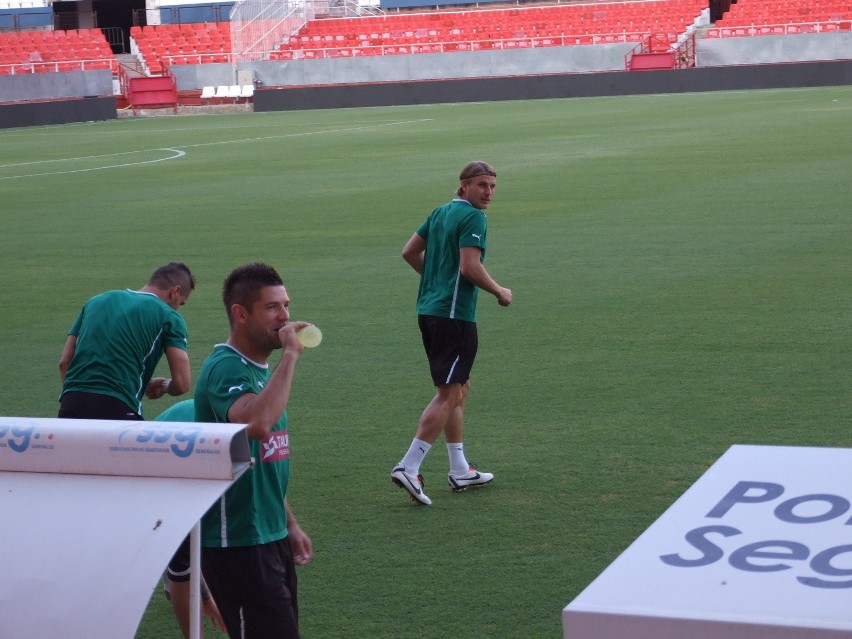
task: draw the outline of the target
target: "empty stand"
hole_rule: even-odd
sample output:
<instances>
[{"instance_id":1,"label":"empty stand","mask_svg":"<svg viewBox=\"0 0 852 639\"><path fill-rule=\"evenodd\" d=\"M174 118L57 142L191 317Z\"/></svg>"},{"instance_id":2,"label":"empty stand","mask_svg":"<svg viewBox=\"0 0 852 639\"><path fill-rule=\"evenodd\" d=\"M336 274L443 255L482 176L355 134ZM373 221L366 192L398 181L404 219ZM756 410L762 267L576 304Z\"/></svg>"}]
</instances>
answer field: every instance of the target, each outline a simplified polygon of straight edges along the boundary
<instances>
[{"instance_id":1,"label":"empty stand","mask_svg":"<svg viewBox=\"0 0 852 639\"><path fill-rule=\"evenodd\" d=\"M0 33L0 74L11 74L74 71L80 70L105 69L117 70L118 63L108 43L100 29L86 29L82 30L37 30Z\"/></svg>"},{"instance_id":2,"label":"empty stand","mask_svg":"<svg viewBox=\"0 0 852 639\"><path fill-rule=\"evenodd\" d=\"M730 10L717 20L713 28L708 30L707 37L734 37L764 35L787 35L792 34L852 30L852 4L847 0L801 0L795 3L783 2L779 0L740 0L736 4L732 4Z\"/></svg>"},{"instance_id":3,"label":"empty stand","mask_svg":"<svg viewBox=\"0 0 852 639\"><path fill-rule=\"evenodd\" d=\"M707 6L706 0L635 0L622 2L578 3L444 11L412 12L350 18L326 18L311 20L268 55L270 60L287 60L468 51L506 50L574 45L640 42L651 34L668 34L672 41L685 32ZM84 68L117 68L117 63L101 31L92 30L32 31L0 35L0 72L11 73L70 70ZM229 22L151 25L131 28L131 51L139 57L146 74L161 75L169 66L231 62L232 42ZM766 0L740 0L740 4L752 2L770 2ZM819 0L824 3L841 0Z\"/></svg>"},{"instance_id":4,"label":"empty stand","mask_svg":"<svg viewBox=\"0 0 852 639\"><path fill-rule=\"evenodd\" d=\"M484 50L524 48L626 42L638 42L651 33L683 34L707 6L706 0L651 0L644 1L538 6L395 14L354 18L329 18L310 21L269 57L279 60Z\"/></svg>"},{"instance_id":5,"label":"empty stand","mask_svg":"<svg viewBox=\"0 0 852 639\"><path fill-rule=\"evenodd\" d=\"M154 74L163 73L165 66L213 63L226 63L230 61L232 48L230 26L226 21L217 23L167 24L131 28L131 50L139 56L148 72Z\"/></svg>"}]
</instances>

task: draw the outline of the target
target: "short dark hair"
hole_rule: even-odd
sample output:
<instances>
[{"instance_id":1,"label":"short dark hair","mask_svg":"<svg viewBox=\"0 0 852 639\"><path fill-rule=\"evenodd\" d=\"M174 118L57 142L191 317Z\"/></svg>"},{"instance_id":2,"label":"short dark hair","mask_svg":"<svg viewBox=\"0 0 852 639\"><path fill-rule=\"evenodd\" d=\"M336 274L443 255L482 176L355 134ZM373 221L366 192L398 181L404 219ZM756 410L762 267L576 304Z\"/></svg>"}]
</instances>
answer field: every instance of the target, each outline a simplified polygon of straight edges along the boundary
<instances>
[{"instance_id":1,"label":"short dark hair","mask_svg":"<svg viewBox=\"0 0 852 639\"><path fill-rule=\"evenodd\" d=\"M236 304L249 308L260 296L260 289L269 286L283 286L283 281L275 269L267 264L256 262L236 267L224 281L222 297L229 323L234 324L231 312L231 305Z\"/></svg>"},{"instance_id":2,"label":"short dark hair","mask_svg":"<svg viewBox=\"0 0 852 639\"><path fill-rule=\"evenodd\" d=\"M171 262L156 269L149 279L148 285L154 286L162 290L167 290L179 285L183 292L187 294L194 289L196 284L195 277L185 263L181 262Z\"/></svg>"}]
</instances>

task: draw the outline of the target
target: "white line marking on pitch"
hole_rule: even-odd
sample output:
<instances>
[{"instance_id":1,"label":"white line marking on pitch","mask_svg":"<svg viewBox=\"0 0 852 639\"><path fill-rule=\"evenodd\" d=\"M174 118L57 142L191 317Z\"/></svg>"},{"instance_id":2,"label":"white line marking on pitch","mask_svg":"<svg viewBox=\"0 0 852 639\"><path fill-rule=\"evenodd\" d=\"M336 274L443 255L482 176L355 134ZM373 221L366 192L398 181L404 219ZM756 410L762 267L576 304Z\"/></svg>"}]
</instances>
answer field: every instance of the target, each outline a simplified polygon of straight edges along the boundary
<instances>
[{"instance_id":1,"label":"white line marking on pitch","mask_svg":"<svg viewBox=\"0 0 852 639\"><path fill-rule=\"evenodd\" d=\"M80 169L71 169L67 170L0 177L0 180L5 180L19 178L55 175L87 172L124 167L156 163L176 159L186 155L186 152L178 149L165 148L161 149L151 149L143 151L135 151L84 157L80 158L72 158L40 161L24 163L20 165L4 165L7 166L22 166L36 164L43 164L112 157L142 153L149 153L157 151L170 151L173 155L152 160L148 160L124 163L120 164L110 164L103 166Z\"/></svg>"},{"instance_id":2,"label":"white line marking on pitch","mask_svg":"<svg viewBox=\"0 0 852 639\"><path fill-rule=\"evenodd\" d=\"M0 180L78 173L148 164L177 159L186 155L185 151L179 150L200 147L298 137L365 130L371 129L432 121L431 118L416 120L402 121L325 130L267 136L183 145L172 148L158 148L82 157L43 160L14 164L0 165L0 169L34 165L76 161L162 151L171 151L174 155L153 160L148 160L81 169L76 169L0 177Z\"/></svg>"}]
</instances>

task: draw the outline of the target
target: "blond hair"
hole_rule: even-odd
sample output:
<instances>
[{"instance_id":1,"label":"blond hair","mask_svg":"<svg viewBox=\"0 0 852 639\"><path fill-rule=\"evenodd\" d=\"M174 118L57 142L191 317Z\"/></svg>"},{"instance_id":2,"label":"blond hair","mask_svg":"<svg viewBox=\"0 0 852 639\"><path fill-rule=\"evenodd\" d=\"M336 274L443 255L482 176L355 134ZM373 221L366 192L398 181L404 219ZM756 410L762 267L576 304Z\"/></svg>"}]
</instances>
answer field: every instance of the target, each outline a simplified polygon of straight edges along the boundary
<instances>
[{"instance_id":1,"label":"blond hair","mask_svg":"<svg viewBox=\"0 0 852 639\"><path fill-rule=\"evenodd\" d=\"M483 161L473 161L466 165L461 172L459 176L460 182L467 183L475 177L482 175L486 175L497 178L496 172L491 165ZM462 195L462 187L460 186L456 193L458 197Z\"/></svg>"}]
</instances>

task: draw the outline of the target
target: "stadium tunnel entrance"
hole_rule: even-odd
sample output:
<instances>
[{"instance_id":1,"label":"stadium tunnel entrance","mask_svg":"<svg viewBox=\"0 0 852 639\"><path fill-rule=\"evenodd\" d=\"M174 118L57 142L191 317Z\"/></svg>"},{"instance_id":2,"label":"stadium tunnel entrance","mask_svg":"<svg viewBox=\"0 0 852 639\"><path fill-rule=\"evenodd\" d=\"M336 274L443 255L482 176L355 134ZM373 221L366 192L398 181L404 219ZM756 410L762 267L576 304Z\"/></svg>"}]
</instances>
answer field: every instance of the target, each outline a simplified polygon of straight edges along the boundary
<instances>
[{"instance_id":1,"label":"stadium tunnel entrance","mask_svg":"<svg viewBox=\"0 0 852 639\"><path fill-rule=\"evenodd\" d=\"M129 52L129 36L134 16L145 16L146 0L60 0L53 3L54 28L63 30L100 28L116 54Z\"/></svg>"}]
</instances>

